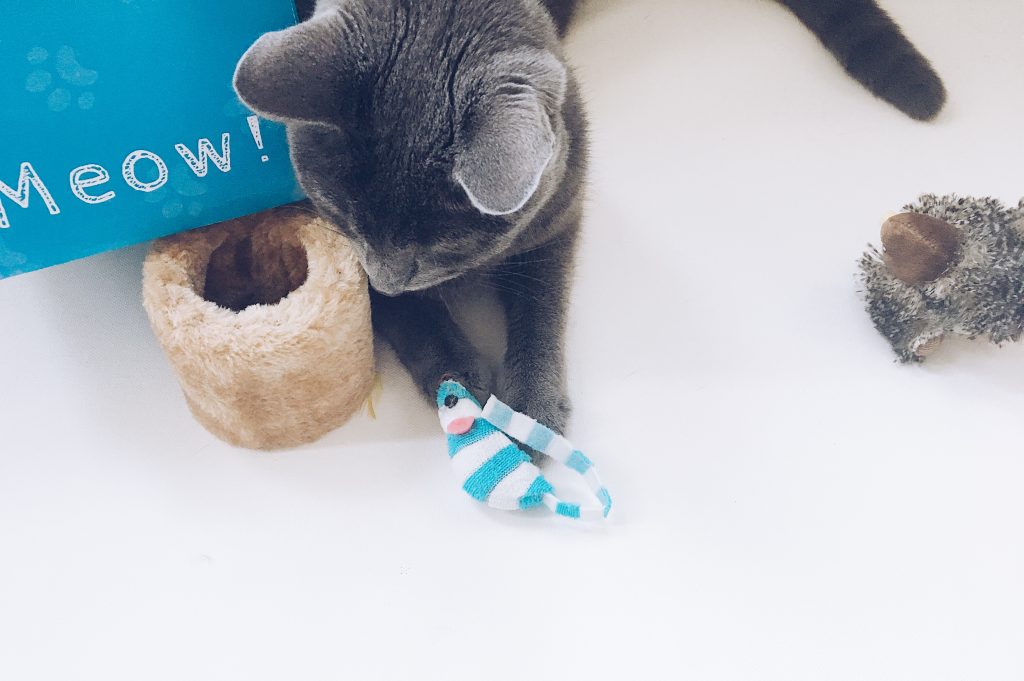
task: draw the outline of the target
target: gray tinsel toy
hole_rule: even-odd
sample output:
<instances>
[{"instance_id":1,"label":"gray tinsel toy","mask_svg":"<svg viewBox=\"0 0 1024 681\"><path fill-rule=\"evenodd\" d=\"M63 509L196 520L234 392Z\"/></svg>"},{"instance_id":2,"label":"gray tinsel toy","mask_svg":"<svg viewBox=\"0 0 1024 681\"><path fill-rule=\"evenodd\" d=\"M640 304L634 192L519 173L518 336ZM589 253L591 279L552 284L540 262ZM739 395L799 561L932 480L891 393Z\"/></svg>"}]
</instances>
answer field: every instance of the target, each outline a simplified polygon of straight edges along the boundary
<instances>
[{"instance_id":1,"label":"gray tinsel toy","mask_svg":"<svg viewBox=\"0 0 1024 681\"><path fill-rule=\"evenodd\" d=\"M1024 200L1015 208L1009 208L994 199L926 195L883 224L881 237L884 250L870 249L860 260L861 275L869 314L879 332L886 337L902 362L919 361L936 349L945 335L956 334L970 338L985 337L998 344L1019 339L1024 329Z\"/></svg>"}]
</instances>

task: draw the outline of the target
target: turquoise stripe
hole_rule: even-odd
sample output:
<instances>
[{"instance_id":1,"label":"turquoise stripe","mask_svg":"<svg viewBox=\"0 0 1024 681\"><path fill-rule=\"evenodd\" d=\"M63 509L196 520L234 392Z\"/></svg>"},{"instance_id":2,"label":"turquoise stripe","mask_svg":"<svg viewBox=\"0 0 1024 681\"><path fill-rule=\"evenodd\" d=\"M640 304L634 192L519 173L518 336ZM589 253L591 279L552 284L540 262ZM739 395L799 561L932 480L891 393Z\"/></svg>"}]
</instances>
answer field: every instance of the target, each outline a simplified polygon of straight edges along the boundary
<instances>
[{"instance_id":1,"label":"turquoise stripe","mask_svg":"<svg viewBox=\"0 0 1024 681\"><path fill-rule=\"evenodd\" d=\"M496 428L482 418L477 418L474 422L470 430L463 434L454 435L450 434L447 437L449 456L453 457L460 451L466 447L485 438L494 433L498 432Z\"/></svg>"},{"instance_id":2,"label":"turquoise stripe","mask_svg":"<svg viewBox=\"0 0 1024 681\"><path fill-rule=\"evenodd\" d=\"M603 486L596 494L597 497L603 505L603 514L606 518L609 513L612 505L612 500L609 491Z\"/></svg>"},{"instance_id":3,"label":"turquoise stripe","mask_svg":"<svg viewBox=\"0 0 1024 681\"><path fill-rule=\"evenodd\" d=\"M492 412L487 419L499 429L503 429L508 426L513 416L514 412L511 408L501 402L495 401Z\"/></svg>"},{"instance_id":4,"label":"turquoise stripe","mask_svg":"<svg viewBox=\"0 0 1024 681\"><path fill-rule=\"evenodd\" d=\"M520 501L519 505L521 509L528 509L541 503L544 493L553 493L553 487L542 475L538 475Z\"/></svg>"},{"instance_id":5,"label":"turquoise stripe","mask_svg":"<svg viewBox=\"0 0 1024 681\"><path fill-rule=\"evenodd\" d=\"M514 445L509 444L494 455L467 479L463 487L465 491L479 501L485 501L499 482L522 463L529 461L528 457Z\"/></svg>"},{"instance_id":6,"label":"turquoise stripe","mask_svg":"<svg viewBox=\"0 0 1024 681\"><path fill-rule=\"evenodd\" d=\"M587 470L591 468L593 464L583 453L578 450L574 450L567 459L565 465L581 474L585 474Z\"/></svg>"},{"instance_id":7,"label":"turquoise stripe","mask_svg":"<svg viewBox=\"0 0 1024 681\"><path fill-rule=\"evenodd\" d=\"M552 430L539 423L536 422L524 444L540 452L544 452L546 447L549 445L555 434Z\"/></svg>"},{"instance_id":8,"label":"turquoise stripe","mask_svg":"<svg viewBox=\"0 0 1024 681\"><path fill-rule=\"evenodd\" d=\"M445 398L449 395L454 395L460 399L468 399L478 406L480 406L479 403L465 387L453 380L445 380L440 384L437 394L436 403L439 408L444 406Z\"/></svg>"},{"instance_id":9,"label":"turquoise stripe","mask_svg":"<svg viewBox=\"0 0 1024 681\"><path fill-rule=\"evenodd\" d=\"M563 502L559 502L556 507L556 514L571 518L580 518L580 508L578 504Z\"/></svg>"}]
</instances>

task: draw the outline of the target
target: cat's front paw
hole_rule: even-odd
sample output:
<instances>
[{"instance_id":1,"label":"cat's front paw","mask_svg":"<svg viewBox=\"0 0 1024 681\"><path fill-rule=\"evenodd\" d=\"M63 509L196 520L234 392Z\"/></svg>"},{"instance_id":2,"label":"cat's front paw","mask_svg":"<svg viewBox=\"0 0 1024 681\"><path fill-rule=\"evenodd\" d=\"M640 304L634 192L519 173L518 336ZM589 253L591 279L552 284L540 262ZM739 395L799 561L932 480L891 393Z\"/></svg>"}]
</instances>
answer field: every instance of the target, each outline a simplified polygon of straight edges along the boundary
<instances>
[{"instance_id":1,"label":"cat's front paw","mask_svg":"<svg viewBox=\"0 0 1024 681\"><path fill-rule=\"evenodd\" d=\"M467 389L482 406L490 396L490 392L485 386L490 382L485 376L485 372L478 370L469 370L467 371L446 371L438 378L430 381L425 387L428 394L433 397L442 383L449 380L457 382Z\"/></svg>"},{"instance_id":2,"label":"cat's front paw","mask_svg":"<svg viewBox=\"0 0 1024 681\"><path fill-rule=\"evenodd\" d=\"M564 434L572 411L571 401L565 393L559 390L533 390L527 394L521 395L509 394L504 401L513 409L526 415L559 434ZM540 463L543 454L523 444L523 448L531 457L535 463Z\"/></svg>"},{"instance_id":3,"label":"cat's front paw","mask_svg":"<svg viewBox=\"0 0 1024 681\"><path fill-rule=\"evenodd\" d=\"M559 395L553 398L539 401L536 406L526 412L538 421L559 434L564 434L571 416L572 408L570 399L565 395Z\"/></svg>"},{"instance_id":4,"label":"cat's front paw","mask_svg":"<svg viewBox=\"0 0 1024 681\"><path fill-rule=\"evenodd\" d=\"M509 395L508 404L514 409L534 419L559 434L564 433L572 411L571 403L568 396L559 392L551 394L532 393L525 396Z\"/></svg>"}]
</instances>

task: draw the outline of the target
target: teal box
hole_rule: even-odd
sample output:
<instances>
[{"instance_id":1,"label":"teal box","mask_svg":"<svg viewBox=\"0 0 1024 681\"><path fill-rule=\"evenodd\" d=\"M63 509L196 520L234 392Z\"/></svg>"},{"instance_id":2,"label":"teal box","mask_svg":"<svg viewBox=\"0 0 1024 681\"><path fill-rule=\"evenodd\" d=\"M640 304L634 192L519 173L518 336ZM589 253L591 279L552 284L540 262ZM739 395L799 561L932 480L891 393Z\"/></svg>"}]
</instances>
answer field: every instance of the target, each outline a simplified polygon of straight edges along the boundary
<instances>
[{"instance_id":1,"label":"teal box","mask_svg":"<svg viewBox=\"0 0 1024 681\"><path fill-rule=\"evenodd\" d=\"M6 277L281 205L303 197L291 169L283 126L257 118L236 98L230 83L237 60L260 34L296 23L293 0L0 0L0 61L4 66L0 80L0 278Z\"/></svg>"}]
</instances>

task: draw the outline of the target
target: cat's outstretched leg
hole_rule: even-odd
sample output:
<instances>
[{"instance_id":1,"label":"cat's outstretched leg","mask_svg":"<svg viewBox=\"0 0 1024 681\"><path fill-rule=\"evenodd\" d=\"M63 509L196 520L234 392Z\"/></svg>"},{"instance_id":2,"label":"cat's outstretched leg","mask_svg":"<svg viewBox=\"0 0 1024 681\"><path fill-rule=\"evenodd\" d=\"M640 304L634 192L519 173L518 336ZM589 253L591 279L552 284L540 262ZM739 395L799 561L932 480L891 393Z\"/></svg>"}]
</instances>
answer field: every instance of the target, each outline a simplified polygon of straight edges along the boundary
<instances>
[{"instance_id":1,"label":"cat's outstretched leg","mask_svg":"<svg viewBox=\"0 0 1024 681\"><path fill-rule=\"evenodd\" d=\"M530 416L558 433L564 433L571 411L571 405L567 392L564 355L565 316L569 293L576 229L572 229L541 247L511 258L495 268L491 274L502 294L508 322L508 340L504 363L502 399L514 409Z\"/></svg>"},{"instance_id":2,"label":"cat's outstretched leg","mask_svg":"<svg viewBox=\"0 0 1024 681\"><path fill-rule=\"evenodd\" d=\"M446 378L456 380L468 389L483 403L489 395L487 373L477 352L453 320L442 302L427 295L413 293L392 297L384 296L371 289L371 306L375 330L390 344L424 396L433 404L439 384Z\"/></svg>"},{"instance_id":3,"label":"cat's outstretched leg","mask_svg":"<svg viewBox=\"0 0 1024 681\"><path fill-rule=\"evenodd\" d=\"M795 14L836 58L851 76L877 96L889 102L914 119L929 120L937 115L945 103L946 93L943 83L929 62L904 35L900 28L874 0L778 0Z\"/></svg>"}]
</instances>

